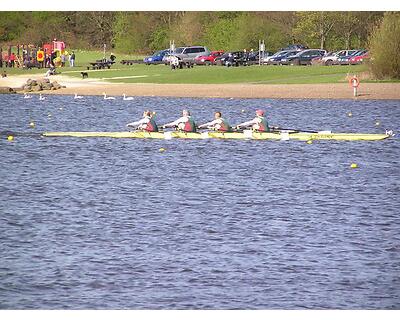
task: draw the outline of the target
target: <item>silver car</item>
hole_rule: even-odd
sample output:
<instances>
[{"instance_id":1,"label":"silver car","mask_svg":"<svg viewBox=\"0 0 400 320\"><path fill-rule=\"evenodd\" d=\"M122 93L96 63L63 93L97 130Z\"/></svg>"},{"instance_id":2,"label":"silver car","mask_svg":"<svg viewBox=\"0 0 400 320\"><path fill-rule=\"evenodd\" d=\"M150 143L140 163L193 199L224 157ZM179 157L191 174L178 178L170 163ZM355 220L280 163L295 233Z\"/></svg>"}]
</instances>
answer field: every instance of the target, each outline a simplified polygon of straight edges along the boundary
<instances>
[{"instance_id":1,"label":"silver car","mask_svg":"<svg viewBox=\"0 0 400 320\"><path fill-rule=\"evenodd\" d=\"M194 63L195 58L198 56L208 55L212 52L206 47L202 46L191 46L189 47L178 47L173 54L173 55L177 57L184 62Z\"/></svg>"},{"instance_id":2,"label":"silver car","mask_svg":"<svg viewBox=\"0 0 400 320\"><path fill-rule=\"evenodd\" d=\"M322 61L324 65L329 65L338 64L339 59L343 57L352 55L358 51L359 50L343 50L335 52L324 56L321 60Z\"/></svg>"}]
</instances>

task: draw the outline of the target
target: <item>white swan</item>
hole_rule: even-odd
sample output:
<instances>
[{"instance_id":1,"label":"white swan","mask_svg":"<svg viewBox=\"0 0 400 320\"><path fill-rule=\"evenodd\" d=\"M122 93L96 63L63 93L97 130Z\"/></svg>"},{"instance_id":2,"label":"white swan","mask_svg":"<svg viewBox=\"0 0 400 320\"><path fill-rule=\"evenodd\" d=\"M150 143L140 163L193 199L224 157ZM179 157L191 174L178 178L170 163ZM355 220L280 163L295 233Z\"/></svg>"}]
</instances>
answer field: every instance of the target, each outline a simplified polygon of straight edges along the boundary
<instances>
[{"instance_id":1,"label":"white swan","mask_svg":"<svg viewBox=\"0 0 400 320\"><path fill-rule=\"evenodd\" d=\"M78 94L76 92L74 98L75 99L83 99L83 96L76 95Z\"/></svg>"},{"instance_id":2,"label":"white swan","mask_svg":"<svg viewBox=\"0 0 400 320\"><path fill-rule=\"evenodd\" d=\"M46 99L44 96L43 97L41 93L39 96L39 100L43 100L42 101Z\"/></svg>"},{"instance_id":3,"label":"white swan","mask_svg":"<svg viewBox=\"0 0 400 320\"><path fill-rule=\"evenodd\" d=\"M103 92L104 98L106 100L115 100L115 97L107 97L105 92Z\"/></svg>"},{"instance_id":4,"label":"white swan","mask_svg":"<svg viewBox=\"0 0 400 320\"><path fill-rule=\"evenodd\" d=\"M24 95L24 99L31 99L32 97L33 96L27 95L25 92Z\"/></svg>"},{"instance_id":5,"label":"white swan","mask_svg":"<svg viewBox=\"0 0 400 320\"><path fill-rule=\"evenodd\" d=\"M123 96L123 100L134 100L134 98L132 97L126 97L126 95L124 92Z\"/></svg>"}]
</instances>

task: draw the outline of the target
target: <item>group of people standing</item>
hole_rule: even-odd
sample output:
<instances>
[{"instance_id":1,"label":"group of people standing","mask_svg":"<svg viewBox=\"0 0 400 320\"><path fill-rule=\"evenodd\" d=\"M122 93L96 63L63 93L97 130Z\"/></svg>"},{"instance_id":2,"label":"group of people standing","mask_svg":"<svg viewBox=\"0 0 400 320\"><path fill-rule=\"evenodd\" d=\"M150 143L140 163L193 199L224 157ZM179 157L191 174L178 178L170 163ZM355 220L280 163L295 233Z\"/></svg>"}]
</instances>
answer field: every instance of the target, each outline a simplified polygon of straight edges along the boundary
<instances>
[{"instance_id":1,"label":"group of people standing","mask_svg":"<svg viewBox=\"0 0 400 320\"><path fill-rule=\"evenodd\" d=\"M195 132L199 129L207 129L222 132L233 132L234 128L238 130L249 128L259 132L269 132L270 128L264 114L265 114L263 110L256 110L254 119L241 123L232 128L226 119L222 117L222 113L218 111L214 113L214 120L197 126L193 118L188 110L182 110L182 117L181 117L174 121L163 125L159 127L156 123L154 117L155 113L147 110L143 113L143 118L138 121L127 124L127 127L150 132L157 132L161 129L168 128L175 128L180 131L187 132Z\"/></svg>"},{"instance_id":2,"label":"group of people standing","mask_svg":"<svg viewBox=\"0 0 400 320\"><path fill-rule=\"evenodd\" d=\"M62 52L60 55L60 65L61 67L65 67L66 65L66 61L68 58L69 62L69 66L74 68L75 64L75 54L73 50L71 53L66 52ZM55 52L51 54L50 59L50 64L54 64L55 59L57 59L57 56Z\"/></svg>"}]
</instances>

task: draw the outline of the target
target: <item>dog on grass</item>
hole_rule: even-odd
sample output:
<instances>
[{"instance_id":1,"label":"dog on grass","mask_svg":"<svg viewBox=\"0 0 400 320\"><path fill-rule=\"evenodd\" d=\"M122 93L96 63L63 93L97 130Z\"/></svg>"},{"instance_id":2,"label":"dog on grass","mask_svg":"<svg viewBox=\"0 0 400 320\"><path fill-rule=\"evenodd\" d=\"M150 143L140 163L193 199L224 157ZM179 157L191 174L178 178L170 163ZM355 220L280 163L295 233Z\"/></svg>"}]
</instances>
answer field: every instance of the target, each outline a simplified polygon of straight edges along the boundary
<instances>
[{"instance_id":1,"label":"dog on grass","mask_svg":"<svg viewBox=\"0 0 400 320\"><path fill-rule=\"evenodd\" d=\"M81 72L82 79L88 78L88 72Z\"/></svg>"}]
</instances>

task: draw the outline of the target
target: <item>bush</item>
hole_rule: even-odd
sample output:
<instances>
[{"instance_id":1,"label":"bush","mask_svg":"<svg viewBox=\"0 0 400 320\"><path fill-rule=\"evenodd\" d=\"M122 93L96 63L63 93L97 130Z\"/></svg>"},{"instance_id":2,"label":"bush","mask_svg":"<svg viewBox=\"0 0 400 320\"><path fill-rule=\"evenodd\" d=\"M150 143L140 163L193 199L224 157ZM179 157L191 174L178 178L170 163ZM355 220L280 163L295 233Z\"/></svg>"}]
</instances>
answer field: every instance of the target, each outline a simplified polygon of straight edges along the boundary
<instances>
[{"instance_id":1,"label":"bush","mask_svg":"<svg viewBox=\"0 0 400 320\"><path fill-rule=\"evenodd\" d=\"M400 13L397 12L393 13L389 12L385 14L381 24L373 33L370 38L370 53L371 59L369 64L372 74L378 79L389 78L400 79Z\"/></svg>"}]
</instances>

